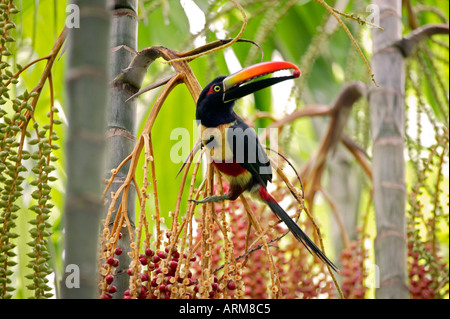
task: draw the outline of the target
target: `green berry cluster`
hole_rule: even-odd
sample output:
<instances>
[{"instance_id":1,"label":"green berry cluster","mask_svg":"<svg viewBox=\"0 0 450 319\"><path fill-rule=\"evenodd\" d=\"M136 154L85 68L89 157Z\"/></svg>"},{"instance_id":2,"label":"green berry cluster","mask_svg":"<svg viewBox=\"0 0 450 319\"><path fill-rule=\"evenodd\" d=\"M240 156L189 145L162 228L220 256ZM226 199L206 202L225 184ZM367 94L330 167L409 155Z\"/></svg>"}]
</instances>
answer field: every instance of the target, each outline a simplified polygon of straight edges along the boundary
<instances>
[{"instance_id":1,"label":"green berry cluster","mask_svg":"<svg viewBox=\"0 0 450 319\"><path fill-rule=\"evenodd\" d=\"M20 163L22 158L28 155L22 151L18 152L19 143L15 137L20 129L19 124L22 119L22 109L28 106L26 103L22 104L20 100L16 99L12 101L13 115L8 116L8 112L4 110L4 106L10 98L7 85L10 83L17 83L17 79L13 79L13 75L9 67L11 66L6 61L12 54L7 45L15 41L10 34L16 25L10 19L10 15L18 12L12 1L7 1L1 0L0 5L0 120L0 298L10 298L13 290L10 277L12 273L11 267L15 266L16 262L12 260L16 255L14 251L15 245L13 241L19 236L14 232L15 220L17 217L17 213L20 207L14 203L21 194L23 189L21 185L24 178L19 174L26 169Z\"/></svg>"},{"instance_id":2,"label":"green berry cluster","mask_svg":"<svg viewBox=\"0 0 450 319\"><path fill-rule=\"evenodd\" d=\"M47 285L49 279L45 277L52 272L48 264L51 256L47 250L47 239L51 234L50 230L52 226L48 221L52 209L54 205L51 201L51 187L48 183L56 180L56 177L50 175L56 168L50 163L59 159L51 154L53 150L58 149L58 145L51 143L59 139L52 128L55 121L54 119L51 124L45 124L41 130L36 122L33 126L36 132L36 138L29 141L31 145L37 145L37 150L32 153L31 157L34 161L34 165L32 172L35 178L30 184L35 187L30 196L36 201L29 209L36 214L35 218L29 221L32 226L30 233L33 239L28 244L33 250L27 255L32 259L26 266L34 271L26 277L34 282L26 287L35 291L35 298L47 297L51 297L51 293L47 293L52 289ZM53 114L48 114L52 118Z\"/></svg>"},{"instance_id":3,"label":"green berry cluster","mask_svg":"<svg viewBox=\"0 0 450 319\"><path fill-rule=\"evenodd\" d=\"M47 122L41 126L33 115L41 93L42 85L37 87L30 92L22 87L19 78L30 64L25 67L10 64L15 59L9 44L15 42L10 33L15 27L9 16L18 12L13 2L9 0L0 0L0 158L0 299L11 298L15 289L12 281L14 268L17 263L15 249L19 235L15 231L16 225L15 221L20 214L28 215L23 203L25 197L30 199L29 211L34 213L28 223L32 225L29 230L32 240L26 244L31 248L27 255L29 259L27 267L32 271L24 277L32 282L25 286L34 292L34 298L48 298L52 296L48 276L52 271L49 264L51 256L47 247L52 225L48 221L53 207L50 182L54 182L56 178L52 172L56 169L51 163L59 159L52 154L60 147L53 143L59 139L53 127L62 122L53 117L58 110L54 107L52 97Z\"/></svg>"}]
</instances>

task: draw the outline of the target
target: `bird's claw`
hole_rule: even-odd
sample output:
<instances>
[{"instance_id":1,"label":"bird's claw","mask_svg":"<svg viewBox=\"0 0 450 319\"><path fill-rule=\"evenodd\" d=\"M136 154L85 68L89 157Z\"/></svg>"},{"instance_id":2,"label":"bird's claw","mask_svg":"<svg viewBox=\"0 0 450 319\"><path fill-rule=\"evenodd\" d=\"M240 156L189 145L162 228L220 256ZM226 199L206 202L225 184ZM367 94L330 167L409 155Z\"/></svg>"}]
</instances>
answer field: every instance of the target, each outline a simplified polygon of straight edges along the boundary
<instances>
[{"instance_id":1,"label":"bird's claw","mask_svg":"<svg viewBox=\"0 0 450 319\"><path fill-rule=\"evenodd\" d=\"M228 195L218 196L215 195L213 196L206 197L201 200L189 199L188 201L194 202L196 204L202 204L210 202L221 202L228 199Z\"/></svg>"},{"instance_id":2,"label":"bird's claw","mask_svg":"<svg viewBox=\"0 0 450 319\"><path fill-rule=\"evenodd\" d=\"M196 204L200 204L203 203L203 200L188 199L188 201L192 202Z\"/></svg>"}]
</instances>

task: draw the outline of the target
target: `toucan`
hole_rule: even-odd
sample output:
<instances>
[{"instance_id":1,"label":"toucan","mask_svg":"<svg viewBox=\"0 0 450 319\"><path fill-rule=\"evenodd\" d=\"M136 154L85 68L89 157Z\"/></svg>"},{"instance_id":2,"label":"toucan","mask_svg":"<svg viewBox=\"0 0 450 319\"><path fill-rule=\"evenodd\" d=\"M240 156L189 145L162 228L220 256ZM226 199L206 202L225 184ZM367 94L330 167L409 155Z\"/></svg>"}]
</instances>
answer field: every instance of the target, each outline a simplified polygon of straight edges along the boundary
<instances>
[{"instance_id":1,"label":"toucan","mask_svg":"<svg viewBox=\"0 0 450 319\"><path fill-rule=\"evenodd\" d=\"M229 182L229 189L226 194L209 196L199 200L190 200L196 203L217 202L236 199L246 190L252 195L266 204L278 218L282 220L298 241L302 243L310 253L312 252L323 262L327 264L336 272L337 268L303 231L267 191L267 184L272 181L272 168L268 157L258 139L256 132L237 115L233 109L236 100L257 91L283 81L300 77L300 70L296 65L285 61L272 61L259 63L245 68L229 76L219 76L206 86L198 97L196 111L196 119L199 125L202 147L206 147L213 164ZM276 73L284 73L276 78Z\"/></svg>"}]
</instances>

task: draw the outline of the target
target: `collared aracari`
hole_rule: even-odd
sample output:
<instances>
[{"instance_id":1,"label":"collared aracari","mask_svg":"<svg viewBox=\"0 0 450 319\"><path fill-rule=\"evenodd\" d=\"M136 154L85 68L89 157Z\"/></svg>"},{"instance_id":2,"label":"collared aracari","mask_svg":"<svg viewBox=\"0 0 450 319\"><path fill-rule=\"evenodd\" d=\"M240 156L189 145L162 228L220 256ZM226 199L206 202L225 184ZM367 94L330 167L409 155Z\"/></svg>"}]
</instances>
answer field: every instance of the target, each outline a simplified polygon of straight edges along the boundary
<instances>
[{"instance_id":1,"label":"collared aracari","mask_svg":"<svg viewBox=\"0 0 450 319\"><path fill-rule=\"evenodd\" d=\"M327 264L336 272L337 268L291 218L268 192L266 188L268 183L272 180L271 164L267 155L259 141L255 131L246 124L234 111L235 100L242 97L277 83L300 76L300 70L294 64L287 62L264 62L243 69L231 75L217 77L203 89L197 101L196 118L199 123L202 140L202 146L207 148L214 165L229 182L229 192L221 196L215 195L199 200L190 200L197 203L218 202L225 200L235 200L245 191L249 191L254 197L267 204L276 216L283 221L296 238L306 247L309 252L313 252L321 261ZM265 77L263 76L282 70L289 70L291 74L278 77Z\"/></svg>"}]
</instances>

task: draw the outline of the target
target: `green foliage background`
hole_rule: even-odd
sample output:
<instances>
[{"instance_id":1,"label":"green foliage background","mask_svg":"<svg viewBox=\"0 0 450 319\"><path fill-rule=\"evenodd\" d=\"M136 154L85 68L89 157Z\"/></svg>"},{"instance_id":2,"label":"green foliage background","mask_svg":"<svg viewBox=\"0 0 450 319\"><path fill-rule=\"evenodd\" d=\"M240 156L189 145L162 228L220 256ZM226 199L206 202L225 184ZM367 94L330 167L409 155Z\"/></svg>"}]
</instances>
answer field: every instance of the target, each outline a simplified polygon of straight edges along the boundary
<instances>
[{"instance_id":1,"label":"green foliage background","mask_svg":"<svg viewBox=\"0 0 450 319\"><path fill-rule=\"evenodd\" d=\"M243 37L257 42L264 49L264 60L269 61L277 51L283 58L299 65L304 75L290 97L297 102L297 108L312 104L330 104L346 82L358 80L370 84L370 78L361 59L342 28L337 28L328 36L324 31L330 14L314 1L303 0L299 1L278 0L261 1L245 0L240 2L247 12L249 18L248 25ZM176 175L181 163L173 163L166 158L175 142L169 139L173 128L184 127L191 133L192 145L198 136L193 124L195 117L195 104L186 88L178 87L170 96L155 123L153 137L161 214L168 219L169 212L174 209L179 185ZM25 1L16 1L21 12L14 16L16 28L13 34L16 41L9 47L13 54L11 62L25 65L32 60L48 55L55 41L65 24L66 8L64 1L52 0ZM189 33L189 21L179 0L144 0L139 2L139 19L138 49L153 46L163 46L180 51L191 50L196 36ZM65 198L65 136L67 124L64 114L65 104L65 54L56 62L52 73L56 101L61 107L60 117L65 123L57 128L61 148L55 154L60 160L55 163L58 180L51 184L54 207L49 221L53 226L48 248L52 256L51 266L55 271L55 286L57 290L63 267L63 210ZM431 81L420 81L420 88L427 106L440 127L448 128L448 37L437 37L438 41L446 43L447 48L434 42L428 42L429 50L440 59L430 61L427 56L422 56L422 62L429 68ZM281 138L282 145L297 165L303 164L317 147L325 120L315 120L303 119L290 126L289 130L285 130ZM33 213L28 210L31 199L29 190L25 187L23 195L17 204L22 208L18 214L16 233L21 234L17 241L17 264L14 268L15 280L14 298L30 298L33 293L25 288L28 283L24 277L28 272L25 260L30 248L25 244L31 240L28 223ZM216 35L208 28L219 18L229 38L235 36L239 30L242 19L238 11L223 1L195 0L196 4L206 13L206 28L200 33L208 41L216 40ZM218 75L229 74L223 52L196 59L190 64L202 87ZM368 108L367 102L359 102L352 112L352 120L345 132L370 151ZM418 15L419 25L448 22L449 2L440 0L421 1L411 0L413 6L427 6L436 10L439 14L429 11ZM441 251L448 262L448 174L446 174L441 195L444 204L441 213L444 217L437 228L437 235L442 247ZM350 20L344 20L361 46L367 58L371 56L370 29ZM22 92L35 86L41 75L46 62L41 62L24 72L19 83L13 91ZM238 43L232 47L242 66L259 62L261 55L254 46L244 43ZM255 95L256 108L239 105L240 111L251 118L256 110L274 112L270 92L266 90ZM50 96L48 85L46 84L35 114L37 122L45 122ZM150 110L155 94L150 92L139 99L139 127L142 126ZM325 229L322 233L329 234L329 206L319 199L316 210L317 218ZM155 63L150 68L144 85L152 82L170 72L168 65ZM367 16L366 7L369 1L350 1L344 11L356 13L362 17ZM422 146L418 137L410 137L413 156L420 157L424 137L435 133L430 131L420 132L421 128L416 126L416 131L422 134ZM410 190L419 175L418 167L410 160L407 167L407 184ZM359 185L364 189L361 210L365 211L370 185L363 182ZM409 67L413 77L421 77L420 66L415 62L410 62ZM417 98L417 92L408 88L406 100ZM370 218L369 228L373 239L375 227L373 213ZM405 12L404 23L404 34L411 32ZM431 214L430 205L424 205L424 217ZM266 120L258 120L256 126L265 126L270 123ZM442 82L437 94L433 91L433 84ZM435 178L428 178L426 182L428 188L434 184ZM424 202L430 200L426 193L422 196ZM328 1L333 6L342 1ZM448 168L448 145L445 160ZM326 236L326 242L330 242L332 236ZM409 119L410 124L417 119Z\"/></svg>"}]
</instances>

